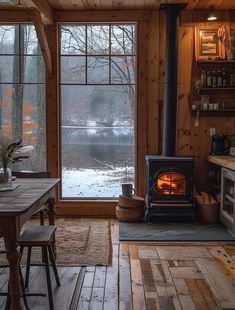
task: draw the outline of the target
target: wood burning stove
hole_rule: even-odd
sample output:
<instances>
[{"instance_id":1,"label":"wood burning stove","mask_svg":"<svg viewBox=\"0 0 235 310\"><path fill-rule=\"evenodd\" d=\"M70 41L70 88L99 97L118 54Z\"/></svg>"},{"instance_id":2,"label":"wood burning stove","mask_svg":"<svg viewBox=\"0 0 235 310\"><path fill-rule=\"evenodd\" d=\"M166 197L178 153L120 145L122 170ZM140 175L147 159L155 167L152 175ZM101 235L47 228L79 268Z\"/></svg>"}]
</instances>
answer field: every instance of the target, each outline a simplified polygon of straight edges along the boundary
<instances>
[{"instance_id":1,"label":"wood burning stove","mask_svg":"<svg viewBox=\"0 0 235 310\"><path fill-rule=\"evenodd\" d=\"M148 223L152 217L157 217L169 221L175 220L178 221L184 221L190 218L193 222L195 219L195 206L193 196L193 168L194 160L193 158L160 156L154 156L148 155L146 159L147 183L146 188L146 199L145 218Z\"/></svg>"},{"instance_id":2,"label":"wood burning stove","mask_svg":"<svg viewBox=\"0 0 235 310\"><path fill-rule=\"evenodd\" d=\"M162 152L163 156L146 156L147 164L147 182L145 218L148 223L151 217L155 216L163 218L169 221L173 220L180 221L190 217L193 222L195 219L194 204L192 190L193 192L193 158L175 157L176 127L177 99L177 76L178 58L177 54L178 48L178 32L179 14L186 4L162 4L160 8L166 11L166 45L165 68L164 98L163 113L163 137Z\"/></svg>"}]
</instances>

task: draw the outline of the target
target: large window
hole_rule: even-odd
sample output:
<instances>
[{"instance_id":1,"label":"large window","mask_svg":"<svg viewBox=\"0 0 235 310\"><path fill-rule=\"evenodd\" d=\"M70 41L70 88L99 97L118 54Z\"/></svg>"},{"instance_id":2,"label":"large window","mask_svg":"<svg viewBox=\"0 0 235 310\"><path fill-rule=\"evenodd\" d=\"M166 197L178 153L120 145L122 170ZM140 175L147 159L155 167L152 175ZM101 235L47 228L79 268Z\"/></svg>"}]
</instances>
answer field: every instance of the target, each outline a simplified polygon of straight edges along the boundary
<instances>
[{"instance_id":1,"label":"large window","mask_svg":"<svg viewBox=\"0 0 235 310\"><path fill-rule=\"evenodd\" d=\"M14 169L19 170L25 169L42 171L46 169L45 116L45 89L44 85L45 81L44 64L39 44L37 38L35 29L33 25L15 25L0 25L0 127L1 135L8 136L15 142L23 138L23 145L33 145L35 149L30 158L16 164Z\"/></svg>"},{"instance_id":2,"label":"large window","mask_svg":"<svg viewBox=\"0 0 235 310\"><path fill-rule=\"evenodd\" d=\"M60 53L61 74L60 78L61 82L61 158L62 180L62 198L76 198L93 199L118 197L121 193L121 183L126 182L134 183L135 143L134 127L135 121L135 53L136 47L135 36L136 28L134 24L97 25L63 24L61 28Z\"/></svg>"}]
</instances>

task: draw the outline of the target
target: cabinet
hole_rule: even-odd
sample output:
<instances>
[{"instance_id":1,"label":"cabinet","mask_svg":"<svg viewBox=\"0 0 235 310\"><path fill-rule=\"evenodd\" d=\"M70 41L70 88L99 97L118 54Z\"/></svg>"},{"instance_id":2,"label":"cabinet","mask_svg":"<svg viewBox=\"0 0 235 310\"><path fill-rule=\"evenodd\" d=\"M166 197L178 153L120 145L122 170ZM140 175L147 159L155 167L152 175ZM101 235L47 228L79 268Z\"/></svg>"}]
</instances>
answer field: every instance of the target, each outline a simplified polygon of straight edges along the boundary
<instances>
[{"instance_id":1,"label":"cabinet","mask_svg":"<svg viewBox=\"0 0 235 310\"><path fill-rule=\"evenodd\" d=\"M196 114L197 110L200 110L200 115L211 116L235 116L235 99L234 101L235 93L235 61L221 60L219 61L198 61L193 62L192 70L191 91L191 98L190 102L193 115ZM221 78L223 71L226 78L226 87L202 87L201 82L201 76L202 70L208 74L209 72L212 77L212 71L216 76L216 81L218 81L218 72L220 72L219 75Z\"/></svg>"},{"instance_id":2,"label":"cabinet","mask_svg":"<svg viewBox=\"0 0 235 310\"><path fill-rule=\"evenodd\" d=\"M220 218L221 222L226 226L233 235L235 235L235 171L226 168L222 168L221 181L221 199Z\"/></svg>"}]
</instances>

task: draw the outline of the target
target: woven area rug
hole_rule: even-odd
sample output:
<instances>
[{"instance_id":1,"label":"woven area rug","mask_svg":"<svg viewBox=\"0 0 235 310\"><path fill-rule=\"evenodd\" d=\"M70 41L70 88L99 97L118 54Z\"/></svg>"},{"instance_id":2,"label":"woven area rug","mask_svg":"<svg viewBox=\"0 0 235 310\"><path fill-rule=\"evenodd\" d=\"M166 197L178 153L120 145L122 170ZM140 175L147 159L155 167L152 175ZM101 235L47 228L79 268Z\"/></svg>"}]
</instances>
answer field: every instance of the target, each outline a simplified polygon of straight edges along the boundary
<instances>
[{"instance_id":1,"label":"woven area rug","mask_svg":"<svg viewBox=\"0 0 235 310\"><path fill-rule=\"evenodd\" d=\"M112 262L112 247L111 236L110 221L105 219L93 219L85 218L81 219L75 218L59 218L55 221L57 226L56 237L57 265L64 266L85 266L106 265L110 265ZM32 263L41 263L41 252L39 248L35 248L32 254ZM32 226L39 225L39 219L35 219L28 221L26 226ZM26 260L25 255L22 259L22 264L25 264ZM0 264L4 263L2 257L0 257Z\"/></svg>"}]
</instances>

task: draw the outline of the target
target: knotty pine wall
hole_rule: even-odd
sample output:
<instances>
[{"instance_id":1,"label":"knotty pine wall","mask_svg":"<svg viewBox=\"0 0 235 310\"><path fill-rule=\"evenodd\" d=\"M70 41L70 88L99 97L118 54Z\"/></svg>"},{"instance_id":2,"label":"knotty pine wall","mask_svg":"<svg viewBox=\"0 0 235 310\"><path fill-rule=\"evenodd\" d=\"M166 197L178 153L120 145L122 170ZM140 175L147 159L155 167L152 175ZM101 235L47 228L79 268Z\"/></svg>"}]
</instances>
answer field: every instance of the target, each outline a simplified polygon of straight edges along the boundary
<instances>
[{"instance_id":1,"label":"knotty pine wall","mask_svg":"<svg viewBox=\"0 0 235 310\"><path fill-rule=\"evenodd\" d=\"M177 155L190 155L195 157L195 176L198 188L203 190L206 186L207 172L208 165L206 159L207 155L210 153L211 143L211 139L209 133L209 128L216 128L216 134L235 133L235 117L213 116L201 116L199 119L199 127L195 127L195 117L191 113L190 102L191 83L192 65L194 58L194 42L195 26L225 26L229 29L235 29L235 16L234 11L218 11L218 21L214 22L205 22L205 13L202 11L185 11L181 14L179 34L179 57L178 86L178 99L177 122Z\"/></svg>"},{"instance_id":2,"label":"knotty pine wall","mask_svg":"<svg viewBox=\"0 0 235 310\"><path fill-rule=\"evenodd\" d=\"M162 136L162 116L164 85L165 45L165 13L161 11L116 11L82 12L72 12L56 12L54 16L55 25L48 27L47 34L52 52L54 72L53 77L47 77L47 125L48 147L48 170L53 172L54 176L60 177L59 138L59 105L58 72L59 68L56 45L58 41L58 35L56 23L68 22L137 22L138 26L137 37L138 46L137 51L137 100L136 115L137 121L136 134L136 188L139 195L144 196L145 190L145 155L150 154L154 155L161 154ZM209 127L215 127L218 133L233 132L235 127L235 119L231 117L200 117L200 124L197 129L194 125L195 118L191 115L189 100L191 89L192 62L194 57L194 26L201 24L206 25L203 11L183 11L180 18L179 39L179 53L178 94L177 119L177 137L176 156L195 156L195 175L198 186L203 189L207 174L207 164L205 159L210 151ZM116 201L101 201L97 202L89 201L59 201L57 207L58 213L64 215L72 215L110 216L115 214ZM235 12L219 11L219 21L215 23L210 22L209 25L225 25L235 29Z\"/></svg>"}]
</instances>

